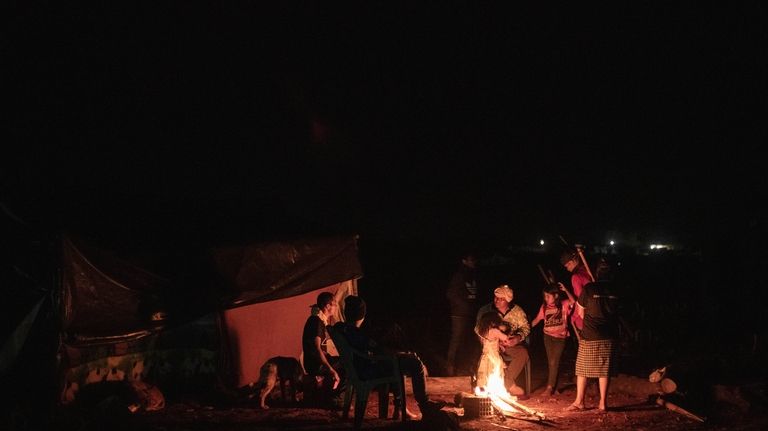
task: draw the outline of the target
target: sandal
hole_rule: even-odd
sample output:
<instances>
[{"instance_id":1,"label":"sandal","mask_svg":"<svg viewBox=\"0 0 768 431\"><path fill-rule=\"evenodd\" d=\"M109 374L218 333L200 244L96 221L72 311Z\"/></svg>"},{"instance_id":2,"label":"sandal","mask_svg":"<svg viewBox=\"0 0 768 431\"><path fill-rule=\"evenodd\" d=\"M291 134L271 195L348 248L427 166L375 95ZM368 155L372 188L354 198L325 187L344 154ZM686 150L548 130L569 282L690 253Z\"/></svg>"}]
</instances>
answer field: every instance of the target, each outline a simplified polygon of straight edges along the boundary
<instances>
[{"instance_id":1,"label":"sandal","mask_svg":"<svg viewBox=\"0 0 768 431\"><path fill-rule=\"evenodd\" d=\"M586 408L582 405L570 404L572 405L570 405L563 410L567 411L582 411Z\"/></svg>"}]
</instances>

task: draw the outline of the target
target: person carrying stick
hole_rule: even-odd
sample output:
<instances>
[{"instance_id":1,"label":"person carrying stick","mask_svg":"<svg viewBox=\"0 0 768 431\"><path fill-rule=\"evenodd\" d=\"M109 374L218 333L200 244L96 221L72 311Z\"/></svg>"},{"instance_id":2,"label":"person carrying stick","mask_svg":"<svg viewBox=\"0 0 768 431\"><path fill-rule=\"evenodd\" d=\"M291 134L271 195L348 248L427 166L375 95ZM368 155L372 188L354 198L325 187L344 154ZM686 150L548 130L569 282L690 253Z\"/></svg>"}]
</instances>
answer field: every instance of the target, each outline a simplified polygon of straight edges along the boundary
<instances>
[{"instance_id":1,"label":"person carrying stick","mask_svg":"<svg viewBox=\"0 0 768 431\"><path fill-rule=\"evenodd\" d=\"M607 410L607 393L610 377L617 372L616 353L618 333L618 298L615 294L613 286L610 266L604 261L598 266L597 275L597 282L586 284L577 300L576 311L583 318L583 327L576 360L577 391L575 401L565 410L572 411L585 410L584 401L587 378L598 378L599 384L600 398L598 409L603 412Z\"/></svg>"},{"instance_id":2,"label":"person carrying stick","mask_svg":"<svg viewBox=\"0 0 768 431\"><path fill-rule=\"evenodd\" d=\"M583 258L579 248L573 249L569 248L562 253L560 258L560 262L571 274L571 284L573 291L573 297L579 298L585 285L594 281L589 268ZM571 317L577 339L581 339L581 331L583 328L583 318L574 312Z\"/></svg>"}]
</instances>

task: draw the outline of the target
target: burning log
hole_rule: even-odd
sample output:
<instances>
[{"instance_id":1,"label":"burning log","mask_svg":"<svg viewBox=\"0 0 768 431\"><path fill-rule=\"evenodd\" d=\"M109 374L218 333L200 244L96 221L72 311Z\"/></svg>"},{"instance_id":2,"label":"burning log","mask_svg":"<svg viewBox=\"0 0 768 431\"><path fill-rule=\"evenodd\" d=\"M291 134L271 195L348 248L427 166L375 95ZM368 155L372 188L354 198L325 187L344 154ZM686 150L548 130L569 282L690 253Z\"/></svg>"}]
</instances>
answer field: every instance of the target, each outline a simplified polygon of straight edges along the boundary
<instances>
[{"instance_id":1,"label":"burning log","mask_svg":"<svg viewBox=\"0 0 768 431\"><path fill-rule=\"evenodd\" d=\"M698 421L702 423L705 422L705 419L694 414L677 405L667 401L660 397L655 402L660 406L665 406L668 410L676 412L681 414L693 420Z\"/></svg>"}]
</instances>

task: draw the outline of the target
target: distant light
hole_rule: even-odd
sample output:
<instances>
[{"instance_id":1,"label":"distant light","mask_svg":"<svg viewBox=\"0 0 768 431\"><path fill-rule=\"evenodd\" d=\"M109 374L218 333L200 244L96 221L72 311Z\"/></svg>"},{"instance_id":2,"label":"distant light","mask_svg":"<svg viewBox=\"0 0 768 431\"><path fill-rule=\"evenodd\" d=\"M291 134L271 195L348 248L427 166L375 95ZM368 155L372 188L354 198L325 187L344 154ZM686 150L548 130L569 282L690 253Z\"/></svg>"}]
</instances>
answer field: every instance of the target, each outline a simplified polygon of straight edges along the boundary
<instances>
[{"instance_id":1,"label":"distant light","mask_svg":"<svg viewBox=\"0 0 768 431\"><path fill-rule=\"evenodd\" d=\"M615 245L615 242L612 240L611 239L609 243L611 246Z\"/></svg>"},{"instance_id":2,"label":"distant light","mask_svg":"<svg viewBox=\"0 0 768 431\"><path fill-rule=\"evenodd\" d=\"M658 246L655 244L651 244L650 247L651 250L656 249Z\"/></svg>"},{"instance_id":3,"label":"distant light","mask_svg":"<svg viewBox=\"0 0 768 431\"><path fill-rule=\"evenodd\" d=\"M545 243L545 242L542 238L539 242L542 247Z\"/></svg>"}]
</instances>

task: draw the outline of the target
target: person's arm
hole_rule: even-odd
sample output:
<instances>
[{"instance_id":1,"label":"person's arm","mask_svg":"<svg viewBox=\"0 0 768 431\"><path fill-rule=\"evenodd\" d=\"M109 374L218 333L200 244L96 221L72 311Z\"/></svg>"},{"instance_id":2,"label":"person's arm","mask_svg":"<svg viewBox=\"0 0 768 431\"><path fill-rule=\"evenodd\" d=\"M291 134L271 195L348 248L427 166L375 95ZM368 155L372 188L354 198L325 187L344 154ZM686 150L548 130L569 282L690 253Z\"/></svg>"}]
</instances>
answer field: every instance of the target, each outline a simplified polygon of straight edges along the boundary
<instances>
[{"instance_id":1,"label":"person's arm","mask_svg":"<svg viewBox=\"0 0 768 431\"><path fill-rule=\"evenodd\" d=\"M564 292L571 303L572 304L576 303L576 301L572 294L568 290L563 284L564 283L558 283L560 291Z\"/></svg>"},{"instance_id":2,"label":"person's arm","mask_svg":"<svg viewBox=\"0 0 768 431\"><path fill-rule=\"evenodd\" d=\"M520 315L519 319L521 323L517 330L517 334L521 337L521 341L528 337L530 333L530 325L526 314L522 308L518 306L519 310L519 315Z\"/></svg>"},{"instance_id":3,"label":"person's arm","mask_svg":"<svg viewBox=\"0 0 768 431\"><path fill-rule=\"evenodd\" d=\"M516 345L523 341L530 333L530 326L526 315L520 306L516 306L510 313L511 319L509 322L513 332L505 345L509 347Z\"/></svg>"},{"instance_id":4,"label":"person's arm","mask_svg":"<svg viewBox=\"0 0 768 431\"><path fill-rule=\"evenodd\" d=\"M460 303L462 299L461 294L461 290L463 287L463 280L458 273L452 276L449 282L448 287L446 291L446 297L452 308L455 304Z\"/></svg>"},{"instance_id":5,"label":"person's arm","mask_svg":"<svg viewBox=\"0 0 768 431\"><path fill-rule=\"evenodd\" d=\"M335 369L331 365L328 360L326 355L321 346L322 340L320 336L314 336L314 344L317 351L322 364L326 366L330 372L334 381L334 388L338 384L339 380L339 376Z\"/></svg>"},{"instance_id":6,"label":"person's arm","mask_svg":"<svg viewBox=\"0 0 768 431\"><path fill-rule=\"evenodd\" d=\"M490 340L498 340L502 342L506 342L508 340L508 336L498 329L496 328L491 328L489 331L487 338Z\"/></svg>"},{"instance_id":7,"label":"person's arm","mask_svg":"<svg viewBox=\"0 0 768 431\"><path fill-rule=\"evenodd\" d=\"M479 329L479 325L481 316L487 311L486 306L482 306L478 311L477 315L476 316L476 323L474 329L475 334L481 339L484 337L480 334Z\"/></svg>"},{"instance_id":8,"label":"person's arm","mask_svg":"<svg viewBox=\"0 0 768 431\"><path fill-rule=\"evenodd\" d=\"M531 323L531 328L535 327L538 323L544 319L544 307L543 304L540 308L538 313Z\"/></svg>"},{"instance_id":9,"label":"person's arm","mask_svg":"<svg viewBox=\"0 0 768 431\"><path fill-rule=\"evenodd\" d=\"M581 295L580 295L576 304L575 310L577 315L583 320L584 319L585 311L586 300L587 296L585 291L582 291Z\"/></svg>"}]
</instances>

